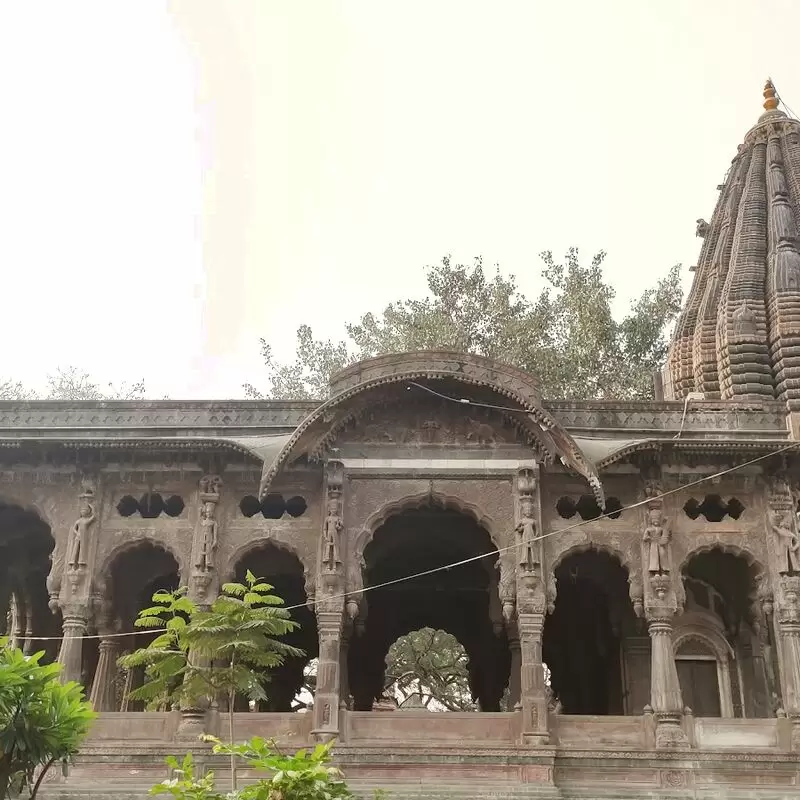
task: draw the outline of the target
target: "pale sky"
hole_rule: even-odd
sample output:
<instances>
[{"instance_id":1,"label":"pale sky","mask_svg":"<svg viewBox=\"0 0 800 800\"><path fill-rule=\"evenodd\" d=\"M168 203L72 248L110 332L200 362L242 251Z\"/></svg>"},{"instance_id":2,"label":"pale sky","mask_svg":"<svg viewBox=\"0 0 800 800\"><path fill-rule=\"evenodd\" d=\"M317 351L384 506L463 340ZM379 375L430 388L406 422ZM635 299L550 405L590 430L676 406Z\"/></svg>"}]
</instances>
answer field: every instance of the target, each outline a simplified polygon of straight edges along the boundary
<instances>
[{"instance_id":1,"label":"pale sky","mask_svg":"<svg viewBox=\"0 0 800 800\"><path fill-rule=\"evenodd\" d=\"M711 216L716 192L742 138L761 112L763 82L771 74L782 97L800 112L796 38L800 25L800 4L794 0L445 1L157 0L0 0L0 263L3 276L0 375L40 387L57 366L79 365L102 382L145 379L151 396L240 397L242 382L263 383L258 338L265 336L283 357L292 355L296 325L307 321L319 335L340 336L345 322L403 296L424 294L424 267L448 253L464 261L478 254L518 276L522 289L533 296L541 285L538 251L578 245L587 259L599 248L609 251L606 268L620 298L619 309L679 261L687 271L700 252L694 220Z\"/></svg>"}]
</instances>

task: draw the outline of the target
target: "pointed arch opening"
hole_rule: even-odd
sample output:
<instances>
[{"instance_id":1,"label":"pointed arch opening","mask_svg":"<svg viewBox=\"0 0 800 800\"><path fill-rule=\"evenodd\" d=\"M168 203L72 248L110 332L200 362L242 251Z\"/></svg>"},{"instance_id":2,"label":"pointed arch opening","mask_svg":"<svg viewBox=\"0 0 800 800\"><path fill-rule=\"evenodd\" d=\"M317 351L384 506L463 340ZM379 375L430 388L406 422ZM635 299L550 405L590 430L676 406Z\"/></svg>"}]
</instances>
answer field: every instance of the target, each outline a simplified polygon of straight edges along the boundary
<instances>
[{"instance_id":1,"label":"pointed arch opening","mask_svg":"<svg viewBox=\"0 0 800 800\"><path fill-rule=\"evenodd\" d=\"M60 565L53 566L52 559L55 543L49 525L34 511L0 499L0 634L6 634L18 646L28 653L45 650L44 662L52 662L58 657L59 641L52 639L40 639L36 637L58 637L62 631L59 618L49 607L50 589L56 597L61 584L57 576Z\"/></svg>"},{"instance_id":2,"label":"pointed arch opening","mask_svg":"<svg viewBox=\"0 0 800 800\"><path fill-rule=\"evenodd\" d=\"M103 675L104 691L103 710L144 711L144 702L129 699L128 693L142 684L144 678L143 667L117 671L115 667L117 656L147 646L157 634L135 628L134 623L140 610L152 605L152 595L161 590L174 591L180 584L180 566L174 554L160 543L147 539L141 539L111 555L103 575L107 601L103 613L105 626L109 629L132 634L112 641L113 654L109 661L109 674ZM86 682L89 686L89 673L95 672L86 662L92 658L92 650L84 654Z\"/></svg>"},{"instance_id":3,"label":"pointed arch opening","mask_svg":"<svg viewBox=\"0 0 800 800\"><path fill-rule=\"evenodd\" d=\"M629 597L628 572L615 556L603 550L584 549L567 554L555 568L556 596L554 609L546 619L543 634L543 659L550 673L550 689L563 714L592 715L621 715L634 712L628 696L623 642L637 633L637 620Z\"/></svg>"},{"instance_id":4,"label":"pointed arch opening","mask_svg":"<svg viewBox=\"0 0 800 800\"><path fill-rule=\"evenodd\" d=\"M685 613L675 622L676 660L684 701L699 717L770 717L778 707L780 690L777 675L774 636L756 598L763 569L748 552L721 546L714 546L690 553L682 566L681 574L685 596Z\"/></svg>"},{"instance_id":5,"label":"pointed arch opening","mask_svg":"<svg viewBox=\"0 0 800 800\"><path fill-rule=\"evenodd\" d=\"M467 653L467 677L471 696L481 711L499 711L504 690L508 683L510 670L510 649L502 624L497 591L497 550L487 530L473 516L428 499L388 516L380 525L362 553L364 585L370 590L364 594L349 651L349 686L355 710L372 710L375 703L386 699L387 681L387 656L393 643L410 632L424 629L444 631L455 637ZM469 559L475 560L439 571L442 567Z\"/></svg>"},{"instance_id":6,"label":"pointed arch opening","mask_svg":"<svg viewBox=\"0 0 800 800\"><path fill-rule=\"evenodd\" d=\"M243 582L248 571L273 586L272 593L282 599L286 607L292 608L291 616L300 625L281 639L304 652L304 657L287 658L282 665L269 671L269 679L265 684L267 699L258 703L249 703L246 697L237 697L235 711L285 712L306 710L312 701L316 660L318 656L318 634L315 614L307 604L305 585L304 567L298 556L288 549L271 540L253 543L237 557L233 569L233 580Z\"/></svg>"}]
</instances>

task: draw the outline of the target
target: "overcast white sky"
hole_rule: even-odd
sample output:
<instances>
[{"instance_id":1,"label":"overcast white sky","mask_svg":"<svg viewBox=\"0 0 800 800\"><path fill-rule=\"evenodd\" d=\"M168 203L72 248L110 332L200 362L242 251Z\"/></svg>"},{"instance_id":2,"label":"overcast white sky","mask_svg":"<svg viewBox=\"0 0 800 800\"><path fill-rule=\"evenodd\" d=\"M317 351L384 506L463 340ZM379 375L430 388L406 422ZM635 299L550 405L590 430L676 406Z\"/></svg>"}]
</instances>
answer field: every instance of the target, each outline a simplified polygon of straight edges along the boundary
<instances>
[{"instance_id":1,"label":"overcast white sky","mask_svg":"<svg viewBox=\"0 0 800 800\"><path fill-rule=\"evenodd\" d=\"M796 38L800 25L800 4L794 0L445 1L272 2L265 0L0 0L0 262L2 289L0 375L42 386L48 371L74 363L106 382L144 378L154 397L241 397L241 382L262 380L258 338L265 336L283 357L293 353L294 331L305 320L320 334L339 336L344 322L399 297L424 293L423 267L447 253L464 260L479 254L518 275L522 289L533 294L540 286L538 251L579 245L587 258L600 247L608 251L607 270L623 304L678 261L689 267L700 252L694 220L711 215L716 192L738 144L759 115L763 80L770 74L786 101L800 112Z\"/></svg>"}]
</instances>

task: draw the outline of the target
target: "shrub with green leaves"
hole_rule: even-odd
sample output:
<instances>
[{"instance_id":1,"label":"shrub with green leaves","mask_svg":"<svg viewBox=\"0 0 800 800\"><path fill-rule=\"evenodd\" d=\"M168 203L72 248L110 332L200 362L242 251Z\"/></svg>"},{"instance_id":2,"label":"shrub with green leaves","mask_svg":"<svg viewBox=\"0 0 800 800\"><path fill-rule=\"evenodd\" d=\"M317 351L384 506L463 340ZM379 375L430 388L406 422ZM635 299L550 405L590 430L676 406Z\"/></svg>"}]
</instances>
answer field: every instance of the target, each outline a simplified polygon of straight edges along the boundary
<instances>
[{"instance_id":1,"label":"shrub with green leaves","mask_svg":"<svg viewBox=\"0 0 800 800\"><path fill-rule=\"evenodd\" d=\"M137 627L162 629L148 646L121 658L119 663L126 668L145 666L145 679L143 685L130 693L131 698L145 700L151 709L176 704L185 708L201 706L205 698L227 695L229 711L233 712L236 695L243 695L254 701L266 699L264 684L269 678L269 670L283 663L285 657L302 656L303 652L278 639L298 627L279 597L271 594L272 586L247 571L244 583L233 582L222 585L223 594L215 599L208 610L201 610L187 595L185 586L173 592L159 591L153 595L154 605L141 611L135 623ZM232 789L237 790L235 754L230 752ZM230 744L234 742L234 713L228 715Z\"/></svg>"},{"instance_id":2,"label":"shrub with green leaves","mask_svg":"<svg viewBox=\"0 0 800 800\"><path fill-rule=\"evenodd\" d=\"M96 715L84 697L82 687L74 682L62 683L59 679L61 664L41 665L42 652L27 656L18 648L10 646L7 638L0 638L0 797L7 797L12 789L17 792L27 791L28 797L35 798L42 781L52 765L68 758L77 752Z\"/></svg>"},{"instance_id":3,"label":"shrub with green leaves","mask_svg":"<svg viewBox=\"0 0 800 800\"><path fill-rule=\"evenodd\" d=\"M241 759L253 770L268 774L253 783L225 795L214 790L214 774L197 775L191 753L180 762L174 758L166 760L173 773L171 778L153 787L149 793L155 795L168 795L178 800L348 800L353 797L340 770L331 764L332 743L320 744L312 749L303 749L290 756L281 753L273 740L254 737L245 743L236 745L226 744L213 737L205 738L214 744L212 752L217 755L232 755Z\"/></svg>"}]
</instances>

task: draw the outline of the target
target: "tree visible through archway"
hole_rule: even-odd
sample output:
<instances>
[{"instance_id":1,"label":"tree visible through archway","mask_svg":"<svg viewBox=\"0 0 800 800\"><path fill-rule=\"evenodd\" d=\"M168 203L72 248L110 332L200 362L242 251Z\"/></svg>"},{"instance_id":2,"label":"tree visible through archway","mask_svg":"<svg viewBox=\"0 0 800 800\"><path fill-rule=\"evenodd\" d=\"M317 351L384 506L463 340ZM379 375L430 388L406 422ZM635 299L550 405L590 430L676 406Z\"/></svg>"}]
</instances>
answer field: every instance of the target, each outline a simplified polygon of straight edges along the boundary
<instances>
[{"instance_id":1,"label":"tree visible through archway","mask_svg":"<svg viewBox=\"0 0 800 800\"><path fill-rule=\"evenodd\" d=\"M400 637L392 644L386 657L385 694L395 699L400 707L422 707L432 711L473 711L475 707L469 685L468 656L465 649L454 636L444 631L426 627Z\"/></svg>"},{"instance_id":2,"label":"tree visible through archway","mask_svg":"<svg viewBox=\"0 0 800 800\"><path fill-rule=\"evenodd\" d=\"M510 672L510 648L500 620L499 604L491 602L497 598L497 551L487 531L471 516L432 501L394 514L378 529L364 552L366 587L375 587L365 599L348 652L349 687L355 710L371 710L375 701L386 696L386 687L407 672L412 663L417 671L424 662L433 674L436 670L435 650L424 656L427 640L418 632L428 629L435 632L433 646L445 643L444 630L456 637L470 657L457 660L460 681L466 675L470 697L475 699L481 711L499 711ZM416 651L405 639L387 661L387 654L394 643L410 634ZM395 655L402 655L406 666L394 665ZM442 667L455 661L442 653ZM446 706L454 700L445 693L442 704ZM441 570L454 562L462 562L459 566ZM395 676L386 677L388 664Z\"/></svg>"}]
</instances>

